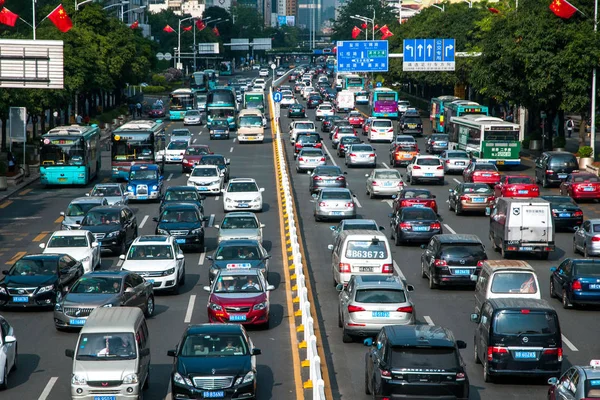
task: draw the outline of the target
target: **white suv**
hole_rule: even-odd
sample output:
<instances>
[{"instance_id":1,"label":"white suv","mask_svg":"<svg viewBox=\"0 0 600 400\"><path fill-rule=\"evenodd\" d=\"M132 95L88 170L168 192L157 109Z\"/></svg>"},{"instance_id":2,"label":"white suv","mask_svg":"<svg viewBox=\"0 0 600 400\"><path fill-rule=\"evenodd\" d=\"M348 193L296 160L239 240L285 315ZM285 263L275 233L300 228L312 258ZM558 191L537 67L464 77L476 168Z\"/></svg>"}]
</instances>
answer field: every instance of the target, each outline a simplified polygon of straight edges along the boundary
<instances>
[{"instance_id":1,"label":"white suv","mask_svg":"<svg viewBox=\"0 0 600 400\"><path fill-rule=\"evenodd\" d=\"M444 166L441 159L437 156L429 155L417 155L408 165L406 170L407 174L408 182L412 185L420 181L434 181L441 185L444 185Z\"/></svg>"},{"instance_id":2,"label":"white suv","mask_svg":"<svg viewBox=\"0 0 600 400\"><path fill-rule=\"evenodd\" d=\"M261 212L263 208L262 192L264 192L264 188L259 188L255 180L251 178L234 178L229 181L223 192L223 206L224 212L235 211L254 211Z\"/></svg>"},{"instance_id":3,"label":"white suv","mask_svg":"<svg viewBox=\"0 0 600 400\"><path fill-rule=\"evenodd\" d=\"M268 77L269 73L269 70L265 68L259 70L259 76L262 77Z\"/></svg>"}]
</instances>

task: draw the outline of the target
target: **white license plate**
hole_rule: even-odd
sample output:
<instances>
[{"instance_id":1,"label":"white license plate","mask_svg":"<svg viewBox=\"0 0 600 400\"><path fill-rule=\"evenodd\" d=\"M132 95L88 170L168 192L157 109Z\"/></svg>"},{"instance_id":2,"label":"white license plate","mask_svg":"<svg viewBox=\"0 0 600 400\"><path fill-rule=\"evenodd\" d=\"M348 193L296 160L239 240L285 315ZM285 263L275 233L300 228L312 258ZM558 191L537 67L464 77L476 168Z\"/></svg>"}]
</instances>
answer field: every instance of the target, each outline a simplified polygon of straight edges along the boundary
<instances>
[{"instance_id":1,"label":"white license plate","mask_svg":"<svg viewBox=\"0 0 600 400\"><path fill-rule=\"evenodd\" d=\"M465 164L465 162L455 162L455 165L460 166L464 166Z\"/></svg>"},{"instance_id":2,"label":"white license plate","mask_svg":"<svg viewBox=\"0 0 600 400\"><path fill-rule=\"evenodd\" d=\"M359 272L373 272L373 267L359 267Z\"/></svg>"},{"instance_id":3,"label":"white license plate","mask_svg":"<svg viewBox=\"0 0 600 400\"><path fill-rule=\"evenodd\" d=\"M72 325L76 325L81 326L85 324L86 320L87 319L70 319L69 324Z\"/></svg>"}]
</instances>

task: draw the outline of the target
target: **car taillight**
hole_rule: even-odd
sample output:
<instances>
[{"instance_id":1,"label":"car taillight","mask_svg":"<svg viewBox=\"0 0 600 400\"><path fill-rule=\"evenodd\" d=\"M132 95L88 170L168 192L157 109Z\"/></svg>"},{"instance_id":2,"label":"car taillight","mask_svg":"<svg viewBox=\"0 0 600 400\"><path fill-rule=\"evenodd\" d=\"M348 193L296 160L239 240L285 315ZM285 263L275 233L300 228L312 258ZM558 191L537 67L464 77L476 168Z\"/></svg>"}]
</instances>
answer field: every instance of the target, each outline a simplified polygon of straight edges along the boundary
<instances>
[{"instance_id":1,"label":"car taillight","mask_svg":"<svg viewBox=\"0 0 600 400\"><path fill-rule=\"evenodd\" d=\"M317 148L322 148L322 143L318 143L314 146Z\"/></svg>"},{"instance_id":2,"label":"car taillight","mask_svg":"<svg viewBox=\"0 0 600 400\"><path fill-rule=\"evenodd\" d=\"M339 272L342 273L350 273L351 271L351 269L350 264L346 263L339 263Z\"/></svg>"},{"instance_id":3,"label":"car taillight","mask_svg":"<svg viewBox=\"0 0 600 400\"><path fill-rule=\"evenodd\" d=\"M347 306L349 314L350 313L357 312L366 311L363 307L351 305Z\"/></svg>"},{"instance_id":4,"label":"car taillight","mask_svg":"<svg viewBox=\"0 0 600 400\"><path fill-rule=\"evenodd\" d=\"M345 207L352 208L354 208L354 202L347 202L349 203L345 203Z\"/></svg>"},{"instance_id":5,"label":"car taillight","mask_svg":"<svg viewBox=\"0 0 600 400\"><path fill-rule=\"evenodd\" d=\"M496 354L507 354L509 353L507 348L503 347L499 347L489 346L487 350L487 357L488 361L492 361L493 359L493 355Z\"/></svg>"},{"instance_id":6,"label":"car taillight","mask_svg":"<svg viewBox=\"0 0 600 400\"><path fill-rule=\"evenodd\" d=\"M338 133L335 133L333 137L334 140L337 140L338 138Z\"/></svg>"},{"instance_id":7,"label":"car taillight","mask_svg":"<svg viewBox=\"0 0 600 400\"><path fill-rule=\"evenodd\" d=\"M550 348L548 349L544 349L543 352L544 355L556 355L558 360L558 361L562 361L563 356L563 352L562 348Z\"/></svg>"},{"instance_id":8,"label":"car taillight","mask_svg":"<svg viewBox=\"0 0 600 400\"><path fill-rule=\"evenodd\" d=\"M539 190L540 189L536 186L535 186L530 189L534 192L538 192Z\"/></svg>"},{"instance_id":9,"label":"car taillight","mask_svg":"<svg viewBox=\"0 0 600 400\"><path fill-rule=\"evenodd\" d=\"M578 280L576 280L572 282L571 286L573 291L581 291L582 289L582 285L580 281Z\"/></svg>"},{"instance_id":10,"label":"car taillight","mask_svg":"<svg viewBox=\"0 0 600 400\"><path fill-rule=\"evenodd\" d=\"M435 145L437 143L435 141L431 141L431 145Z\"/></svg>"},{"instance_id":11,"label":"car taillight","mask_svg":"<svg viewBox=\"0 0 600 400\"><path fill-rule=\"evenodd\" d=\"M461 195L460 198L461 201L468 201L469 199L469 197L465 195Z\"/></svg>"},{"instance_id":12,"label":"car taillight","mask_svg":"<svg viewBox=\"0 0 600 400\"><path fill-rule=\"evenodd\" d=\"M593 236L591 240L593 241L591 242L599 242L600 240L600 236L596 235L594 236Z\"/></svg>"},{"instance_id":13,"label":"car taillight","mask_svg":"<svg viewBox=\"0 0 600 400\"><path fill-rule=\"evenodd\" d=\"M382 267L382 273L386 273L390 274L393 273L393 265L391 264L384 264Z\"/></svg>"},{"instance_id":14,"label":"car taillight","mask_svg":"<svg viewBox=\"0 0 600 400\"><path fill-rule=\"evenodd\" d=\"M442 259L435 259L434 261L434 265L437 267L442 267L447 266L447 261Z\"/></svg>"},{"instance_id":15,"label":"car taillight","mask_svg":"<svg viewBox=\"0 0 600 400\"><path fill-rule=\"evenodd\" d=\"M409 206L409 202L406 200L402 200L400 203L400 207L407 207Z\"/></svg>"},{"instance_id":16,"label":"car taillight","mask_svg":"<svg viewBox=\"0 0 600 400\"><path fill-rule=\"evenodd\" d=\"M489 196L487 199L488 202L492 202L495 201L495 196Z\"/></svg>"},{"instance_id":17,"label":"car taillight","mask_svg":"<svg viewBox=\"0 0 600 400\"><path fill-rule=\"evenodd\" d=\"M302 146L302 144L300 143L296 143L295 146L297 149L301 148Z\"/></svg>"},{"instance_id":18,"label":"car taillight","mask_svg":"<svg viewBox=\"0 0 600 400\"><path fill-rule=\"evenodd\" d=\"M404 307L400 307L395 311L400 312L409 313L413 313L413 307L411 306L402 306Z\"/></svg>"},{"instance_id":19,"label":"car taillight","mask_svg":"<svg viewBox=\"0 0 600 400\"><path fill-rule=\"evenodd\" d=\"M369 157L374 157L377 155L375 153L371 153L370 155L369 153Z\"/></svg>"},{"instance_id":20,"label":"car taillight","mask_svg":"<svg viewBox=\"0 0 600 400\"><path fill-rule=\"evenodd\" d=\"M327 160L325 159L327 158L323 157L319 160L322 161L323 161L323 162Z\"/></svg>"},{"instance_id":21,"label":"car taillight","mask_svg":"<svg viewBox=\"0 0 600 400\"><path fill-rule=\"evenodd\" d=\"M184 158L182 161L185 165L186 164L188 163L188 160Z\"/></svg>"},{"instance_id":22,"label":"car taillight","mask_svg":"<svg viewBox=\"0 0 600 400\"><path fill-rule=\"evenodd\" d=\"M319 206L322 207L326 206L326 203L325 202L321 202L320 201Z\"/></svg>"},{"instance_id":23,"label":"car taillight","mask_svg":"<svg viewBox=\"0 0 600 400\"><path fill-rule=\"evenodd\" d=\"M433 200L429 200L431 201L427 201L427 206L433 209L434 208L436 208L436 202Z\"/></svg>"},{"instance_id":24,"label":"car taillight","mask_svg":"<svg viewBox=\"0 0 600 400\"><path fill-rule=\"evenodd\" d=\"M298 161L303 162L306 160L302 157L298 157Z\"/></svg>"},{"instance_id":25,"label":"car taillight","mask_svg":"<svg viewBox=\"0 0 600 400\"><path fill-rule=\"evenodd\" d=\"M412 228L412 225L409 223L404 222L400 223L400 225L401 230L402 229L406 229L407 230Z\"/></svg>"},{"instance_id":26,"label":"car taillight","mask_svg":"<svg viewBox=\"0 0 600 400\"><path fill-rule=\"evenodd\" d=\"M466 377L465 373L461 372L460 372L456 374L456 381L463 381L467 378Z\"/></svg>"},{"instance_id":27,"label":"car taillight","mask_svg":"<svg viewBox=\"0 0 600 400\"><path fill-rule=\"evenodd\" d=\"M377 133L376 132L378 131L374 128L371 128L371 132Z\"/></svg>"},{"instance_id":28,"label":"car taillight","mask_svg":"<svg viewBox=\"0 0 600 400\"><path fill-rule=\"evenodd\" d=\"M414 164L413 169L421 169L421 167L417 165L415 165Z\"/></svg>"},{"instance_id":29,"label":"car taillight","mask_svg":"<svg viewBox=\"0 0 600 400\"><path fill-rule=\"evenodd\" d=\"M484 262L485 261L481 260L477 262L477 267L482 267Z\"/></svg>"},{"instance_id":30,"label":"car taillight","mask_svg":"<svg viewBox=\"0 0 600 400\"><path fill-rule=\"evenodd\" d=\"M314 178L313 176L313 180L318 181L322 180L323 179L319 176L315 176Z\"/></svg>"},{"instance_id":31,"label":"car taillight","mask_svg":"<svg viewBox=\"0 0 600 400\"><path fill-rule=\"evenodd\" d=\"M450 159L446 159L445 163L446 161L446 164L449 164L450 163Z\"/></svg>"},{"instance_id":32,"label":"car taillight","mask_svg":"<svg viewBox=\"0 0 600 400\"><path fill-rule=\"evenodd\" d=\"M392 132L393 134L393 127L389 129L388 128L388 132Z\"/></svg>"},{"instance_id":33,"label":"car taillight","mask_svg":"<svg viewBox=\"0 0 600 400\"><path fill-rule=\"evenodd\" d=\"M443 165L438 166L436 169L441 170L445 169L444 168Z\"/></svg>"},{"instance_id":34,"label":"car taillight","mask_svg":"<svg viewBox=\"0 0 600 400\"><path fill-rule=\"evenodd\" d=\"M335 179L339 181L344 181L345 179L345 177L344 176L340 176Z\"/></svg>"},{"instance_id":35,"label":"car taillight","mask_svg":"<svg viewBox=\"0 0 600 400\"><path fill-rule=\"evenodd\" d=\"M577 211L573 213L573 216L577 217L582 216L583 216L583 212L581 211Z\"/></svg>"},{"instance_id":36,"label":"car taillight","mask_svg":"<svg viewBox=\"0 0 600 400\"><path fill-rule=\"evenodd\" d=\"M386 378L390 378L392 375L390 371L381 369L380 370L381 377Z\"/></svg>"},{"instance_id":37,"label":"car taillight","mask_svg":"<svg viewBox=\"0 0 600 400\"><path fill-rule=\"evenodd\" d=\"M555 172L552 170L546 170L545 173L548 174L552 174Z\"/></svg>"},{"instance_id":38,"label":"car taillight","mask_svg":"<svg viewBox=\"0 0 600 400\"><path fill-rule=\"evenodd\" d=\"M352 157L356 157L356 154L354 153L350 153L349 156Z\"/></svg>"},{"instance_id":39,"label":"car taillight","mask_svg":"<svg viewBox=\"0 0 600 400\"><path fill-rule=\"evenodd\" d=\"M373 181L372 184L373 186L377 186L380 184L376 181Z\"/></svg>"},{"instance_id":40,"label":"car taillight","mask_svg":"<svg viewBox=\"0 0 600 400\"><path fill-rule=\"evenodd\" d=\"M441 229L441 224L439 222L435 222L430 225L431 230L432 229Z\"/></svg>"}]
</instances>

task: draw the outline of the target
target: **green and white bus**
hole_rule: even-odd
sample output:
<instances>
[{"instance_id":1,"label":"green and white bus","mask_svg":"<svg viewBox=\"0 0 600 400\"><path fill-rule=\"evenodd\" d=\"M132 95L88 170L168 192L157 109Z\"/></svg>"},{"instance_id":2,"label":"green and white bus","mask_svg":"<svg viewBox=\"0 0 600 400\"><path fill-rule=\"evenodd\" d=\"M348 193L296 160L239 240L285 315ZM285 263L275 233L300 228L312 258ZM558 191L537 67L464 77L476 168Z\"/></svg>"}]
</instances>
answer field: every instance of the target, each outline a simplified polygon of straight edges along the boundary
<instances>
[{"instance_id":1,"label":"green and white bus","mask_svg":"<svg viewBox=\"0 0 600 400\"><path fill-rule=\"evenodd\" d=\"M489 115L487 106L483 106L478 103L467 100L458 100L451 102L444 105L444 116L442 128L442 133L450 134L451 125L449 123L452 117L459 117L468 114L472 114Z\"/></svg>"},{"instance_id":2,"label":"green and white bus","mask_svg":"<svg viewBox=\"0 0 600 400\"><path fill-rule=\"evenodd\" d=\"M437 97L431 99L430 106L430 119L432 130L433 132L442 133L444 132L444 117L445 105L451 102L455 101L460 100L457 96L445 95Z\"/></svg>"},{"instance_id":3,"label":"green and white bus","mask_svg":"<svg viewBox=\"0 0 600 400\"><path fill-rule=\"evenodd\" d=\"M459 117L452 117L448 125L453 126L449 135L449 148L463 150L467 152L478 161L494 163L497 165L520 165L521 161L520 156L521 144L519 140L520 136L520 125L505 121L499 118L483 115L470 114Z\"/></svg>"}]
</instances>

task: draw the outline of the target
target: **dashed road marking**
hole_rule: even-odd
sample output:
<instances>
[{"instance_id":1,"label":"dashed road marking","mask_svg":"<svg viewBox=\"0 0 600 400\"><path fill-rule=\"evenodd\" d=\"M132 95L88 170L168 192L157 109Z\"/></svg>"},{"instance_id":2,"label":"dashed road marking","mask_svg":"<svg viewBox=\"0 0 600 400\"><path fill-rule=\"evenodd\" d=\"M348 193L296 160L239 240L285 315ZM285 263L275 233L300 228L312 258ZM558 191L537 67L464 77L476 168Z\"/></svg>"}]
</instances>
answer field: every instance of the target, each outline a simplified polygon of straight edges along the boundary
<instances>
[{"instance_id":1,"label":"dashed road marking","mask_svg":"<svg viewBox=\"0 0 600 400\"><path fill-rule=\"evenodd\" d=\"M354 201L358 208L362 208L362 206L358 199L359 198L355 196L354 199Z\"/></svg>"},{"instance_id":2,"label":"dashed road marking","mask_svg":"<svg viewBox=\"0 0 600 400\"><path fill-rule=\"evenodd\" d=\"M139 228L143 228L145 224L149 218L149 215L145 215L140 224L139 223Z\"/></svg>"},{"instance_id":3,"label":"dashed road marking","mask_svg":"<svg viewBox=\"0 0 600 400\"><path fill-rule=\"evenodd\" d=\"M200 254L199 258L198 265L203 265L203 264L205 260L207 248L205 246L203 250L204 251Z\"/></svg>"},{"instance_id":4,"label":"dashed road marking","mask_svg":"<svg viewBox=\"0 0 600 400\"><path fill-rule=\"evenodd\" d=\"M190 295L190 297L186 313L184 320L184 323L190 323L191 321L192 316L195 302L196 298L196 295Z\"/></svg>"},{"instance_id":5,"label":"dashed road marking","mask_svg":"<svg viewBox=\"0 0 600 400\"><path fill-rule=\"evenodd\" d=\"M0 205L0 209L3 209L7 207L13 203L13 201L11 200L9 200L1 204Z\"/></svg>"},{"instance_id":6,"label":"dashed road marking","mask_svg":"<svg viewBox=\"0 0 600 400\"><path fill-rule=\"evenodd\" d=\"M426 321L428 325L433 326L434 324L434 323L431 317L427 316L425 316L423 317L425 321Z\"/></svg>"},{"instance_id":7,"label":"dashed road marking","mask_svg":"<svg viewBox=\"0 0 600 400\"><path fill-rule=\"evenodd\" d=\"M167 181L170 181L172 179L173 175L173 173L172 173L168 176Z\"/></svg>"},{"instance_id":8,"label":"dashed road marking","mask_svg":"<svg viewBox=\"0 0 600 400\"><path fill-rule=\"evenodd\" d=\"M393 206L393 200L389 199L385 199L380 201L383 202L387 204L391 209Z\"/></svg>"},{"instance_id":9,"label":"dashed road marking","mask_svg":"<svg viewBox=\"0 0 600 400\"><path fill-rule=\"evenodd\" d=\"M220 196L215 196L214 200L217 201L219 200Z\"/></svg>"},{"instance_id":10,"label":"dashed road marking","mask_svg":"<svg viewBox=\"0 0 600 400\"><path fill-rule=\"evenodd\" d=\"M196 143L197 139L198 138L194 138L192 143Z\"/></svg>"},{"instance_id":11,"label":"dashed road marking","mask_svg":"<svg viewBox=\"0 0 600 400\"><path fill-rule=\"evenodd\" d=\"M575 352L578 351L577 347L569 340L562 334L561 333L562 341L568 346L570 350Z\"/></svg>"},{"instance_id":12,"label":"dashed road marking","mask_svg":"<svg viewBox=\"0 0 600 400\"><path fill-rule=\"evenodd\" d=\"M237 138L233 138L232 142L235 143Z\"/></svg>"},{"instance_id":13,"label":"dashed road marking","mask_svg":"<svg viewBox=\"0 0 600 400\"><path fill-rule=\"evenodd\" d=\"M232 153L234 149L234 147L231 147L230 149L230 153Z\"/></svg>"},{"instance_id":14,"label":"dashed road marking","mask_svg":"<svg viewBox=\"0 0 600 400\"><path fill-rule=\"evenodd\" d=\"M209 218L208 225L208 227L212 227L214 223L215 215L216 214L211 214Z\"/></svg>"},{"instance_id":15,"label":"dashed road marking","mask_svg":"<svg viewBox=\"0 0 600 400\"><path fill-rule=\"evenodd\" d=\"M32 241L35 242L39 242L43 241L46 236L51 232L48 231L43 231L35 237Z\"/></svg>"},{"instance_id":16,"label":"dashed road marking","mask_svg":"<svg viewBox=\"0 0 600 400\"><path fill-rule=\"evenodd\" d=\"M331 153L325 144L321 147L324 149L328 156L330 161L332 162L334 166L338 166L337 162L336 162Z\"/></svg>"},{"instance_id":17,"label":"dashed road marking","mask_svg":"<svg viewBox=\"0 0 600 400\"><path fill-rule=\"evenodd\" d=\"M391 169L386 163L382 163L383 166L387 169Z\"/></svg>"},{"instance_id":18,"label":"dashed road marking","mask_svg":"<svg viewBox=\"0 0 600 400\"><path fill-rule=\"evenodd\" d=\"M457 183L457 184L461 184L462 182L455 178L453 178L453 181Z\"/></svg>"},{"instance_id":19,"label":"dashed road marking","mask_svg":"<svg viewBox=\"0 0 600 400\"><path fill-rule=\"evenodd\" d=\"M406 280L405 276L398 265L396 261L394 259L393 263L393 267L397 274L402 280Z\"/></svg>"},{"instance_id":20,"label":"dashed road marking","mask_svg":"<svg viewBox=\"0 0 600 400\"><path fill-rule=\"evenodd\" d=\"M117 262L116 267L118 267L120 269L122 266L124 262L124 260L119 259Z\"/></svg>"},{"instance_id":21,"label":"dashed road marking","mask_svg":"<svg viewBox=\"0 0 600 400\"><path fill-rule=\"evenodd\" d=\"M19 195L19 196L23 196L31 192L34 189L28 188L30 189L26 189L20 192Z\"/></svg>"},{"instance_id":22,"label":"dashed road marking","mask_svg":"<svg viewBox=\"0 0 600 400\"><path fill-rule=\"evenodd\" d=\"M19 259L27 254L28 253L23 251L21 252L17 252L10 260L5 263L7 265L12 265Z\"/></svg>"},{"instance_id":23,"label":"dashed road marking","mask_svg":"<svg viewBox=\"0 0 600 400\"><path fill-rule=\"evenodd\" d=\"M444 227L453 234L457 234L456 233L448 224L444 224Z\"/></svg>"},{"instance_id":24,"label":"dashed road marking","mask_svg":"<svg viewBox=\"0 0 600 400\"><path fill-rule=\"evenodd\" d=\"M56 383L58 379L58 377L51 377L38 399L39 400L46 400L48 397L52 389Z\"/></svg>"}]
</instances>

